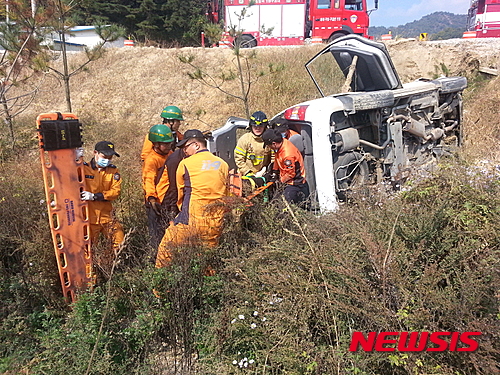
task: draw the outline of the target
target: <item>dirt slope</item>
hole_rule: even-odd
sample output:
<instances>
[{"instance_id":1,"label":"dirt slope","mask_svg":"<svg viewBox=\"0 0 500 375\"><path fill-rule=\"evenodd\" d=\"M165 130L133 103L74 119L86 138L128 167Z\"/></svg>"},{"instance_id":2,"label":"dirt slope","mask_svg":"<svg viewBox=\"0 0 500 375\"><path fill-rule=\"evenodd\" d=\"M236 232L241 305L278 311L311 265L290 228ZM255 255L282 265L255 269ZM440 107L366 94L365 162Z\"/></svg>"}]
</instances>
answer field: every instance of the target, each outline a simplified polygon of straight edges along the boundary
<instances>
[{"instance_id":1,"label":"dirt slope","mask_svg":"<svg viewBox=\"0 0 500 375\"><path fill-rule=\"evenodd\" d=\"M500 68L500 38L495 39L490 38L486 39L454 39L443 41L420 42L415 40L409 39L388 42L387 45L392 58L395 65L403 82L409 81L423 77L431 78L435 74L444 74L443 69L448 71L450 75L461 75L470 76L473 71L479 67Z\"/></svg>"},{"instance_id":2,"label":"dirt slope","mask_svg":"<svg viewBox=\"0 0 500 375\"><path fill-rule=\"evenodd\" d=\"M85 138L91 142L99 138L110 138L122 145L131 145L141 140L149 127L159 122L161 108L174 103L185 111L186 124L182 130L190 128L211 129L221 126L229 116L246 116L239 100L229 97L217 89L207 87L187 77L187 72L193 70L179 60L179 55L195 57L194 63L211 73L216 82L222 73L235 70L234 56L231 50L215 48L211 49L194 48L172 49L159 49L150 47L112 49L101 59L90 64L88 70L73 77L71 81L73 110L82 120L85 125ZM471 83L478 67L500 68L500 39L466 40L457 39L437 42L421 42L413 40L388 41L387 47L403 83L422 77L431 78L441 75L466 75ZM250 97L251 110L263 110L270 115L274 115L287 107L318 96L303 66L322 46L312 46L293 47L256 48L257 59L250 59L249 63L254 75L269 69L269 63L284 64L284 70L263 76L253 84ZM65 112L65 103L60 82L50 76L45 79L44 88L31 107L21 116L25 121L34 123L34 119L39 113L55 111ZM466 103L466 111L476 126L487 122L490 130L492 121L496 123L488 136L490 143L498 136L499 121L498 110L476 106L479 113L471 113L475 99L484 102L476 92L469 88L470 101ZM225 84L224 89L239 94L239 84L236 79ZM82 55L71 56L73 64L82 60ZM498 95L492 92L486 96L494 102Z\"/></svg>"}]
</instances>

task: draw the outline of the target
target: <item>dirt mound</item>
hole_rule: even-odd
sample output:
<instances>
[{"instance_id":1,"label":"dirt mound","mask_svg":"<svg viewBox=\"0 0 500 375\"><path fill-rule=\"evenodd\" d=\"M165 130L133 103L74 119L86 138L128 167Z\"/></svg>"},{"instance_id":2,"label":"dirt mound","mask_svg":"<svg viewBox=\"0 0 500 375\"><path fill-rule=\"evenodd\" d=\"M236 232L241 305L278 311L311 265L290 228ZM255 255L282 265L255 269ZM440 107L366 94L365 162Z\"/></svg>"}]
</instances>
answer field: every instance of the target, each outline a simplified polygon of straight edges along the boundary
<instances>
[{"instance_id":1,"label":"dirt mound","mask_svg":"<svg viewBox=\"0 0 500 375\"><path fill-rule=\"evenodd\" d=\"M469 81L469 86L464 93L464 128L465 144L462 152L468 157L494 164L500 162L500 150L498 146L500 134L500 81L497 76L477 72L482 68L489 68L492 72L500 70L500 38L486 38L482 39L454 39L442 41L422 42L410 39L387 42L389 52L402 81L407 82L423 77L434 78L440 75L462 75L467 77Z\"/></svg>"},{"instance_id":2,"label":"dirt mound","mask_svg":"<svg viewBox=\"0 0 500 375\"><path fill-rule=\"evenodd\" d=\"M420 42L413 39L405 39L386 42L388 49L398 72L403 82L407 82L421 77L432 78L437 75L463 75L469 77L480 67L487 67L496 69L500 69L500 38L487 38L483 39L453 39L442 41L438 41Z\"/></svg>"}]
</instances>

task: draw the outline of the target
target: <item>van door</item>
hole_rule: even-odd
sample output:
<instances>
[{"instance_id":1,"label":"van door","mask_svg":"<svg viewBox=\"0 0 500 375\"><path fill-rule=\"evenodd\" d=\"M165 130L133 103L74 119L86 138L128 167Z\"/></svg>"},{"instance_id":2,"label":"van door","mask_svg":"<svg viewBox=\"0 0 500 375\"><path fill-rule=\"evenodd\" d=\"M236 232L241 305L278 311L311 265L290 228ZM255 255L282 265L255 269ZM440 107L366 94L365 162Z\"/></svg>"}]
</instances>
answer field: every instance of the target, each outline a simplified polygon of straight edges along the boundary
<instances>
[{"instance_id":1,"label":"van door","mask_svg":"<svg viewBox=\"0 0 500 375\"><path fill-rule=\"evenodd\" d=\"M247 130L249 120L237 117L230 117L224 126L212 132L207 142L207 146L210 152L221 158L228 163L230 169L236 169L236 165L234 159L234 150L238 140Z\"/></svg>"}]
</instances>

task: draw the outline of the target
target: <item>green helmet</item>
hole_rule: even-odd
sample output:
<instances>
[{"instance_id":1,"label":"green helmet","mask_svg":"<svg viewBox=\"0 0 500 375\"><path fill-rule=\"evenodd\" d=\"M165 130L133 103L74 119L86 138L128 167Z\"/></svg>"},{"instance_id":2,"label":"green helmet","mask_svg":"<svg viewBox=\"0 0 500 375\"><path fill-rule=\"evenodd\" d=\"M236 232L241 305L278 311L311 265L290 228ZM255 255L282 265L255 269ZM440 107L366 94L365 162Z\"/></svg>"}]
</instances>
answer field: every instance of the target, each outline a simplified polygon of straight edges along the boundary
<instances>
[{"instance_id":1,"label":"green helmet","mask_svg":"<svg viewBox=\"0 0 500 375\"><path fill-rule=\"evenodd\" d=\"M161 124L157 124L159 125L155 125L150 128L148 137L149 141L154 142L161 142L166 143L173 142L174 140L171 129L167 125Z\"/></svg>"},{"instance_id":2,"label":"green helmet","mask_svg":"<svg viewBox=\"0 0 500 375\"><path fill-rule=\"evenodd\" d=\"M163 109L163 110L161 114L161 117L167 119L171 119L183 121L184 120L182 114L182 112L180 108L176 106L168 106Z\"/></svg>"}]
</instances>

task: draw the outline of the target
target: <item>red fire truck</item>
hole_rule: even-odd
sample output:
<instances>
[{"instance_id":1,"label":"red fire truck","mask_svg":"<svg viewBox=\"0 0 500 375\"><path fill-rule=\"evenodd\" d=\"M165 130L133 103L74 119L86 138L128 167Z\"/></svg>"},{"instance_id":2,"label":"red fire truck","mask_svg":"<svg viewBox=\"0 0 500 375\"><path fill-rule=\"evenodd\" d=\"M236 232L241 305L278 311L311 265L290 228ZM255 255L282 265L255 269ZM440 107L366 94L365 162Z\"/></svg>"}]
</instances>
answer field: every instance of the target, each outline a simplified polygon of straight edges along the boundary
<instances>
[{"instance_id":1,"label":"red fire truck","mask_svg":"<svg viewBox=\"0 0 500 375\"><path fill-rule=\"evenodd\" d=\"M475 32L475 37L479 38L488 37L500 37L500 0L472 0L468 13L467 27L468 31L463 35L467 34L471 38L471 34Z\"/></svg>"},{"instance_id":2,"label":"red fire truck","mask_svg":"<svg viewBox=\"0 0 500 375\"><path fill-rule=\"evenodd\" d=\"M325 41L331 41L339 37L351 34L357 34L368 38L369 14L378 7L378 0L374 0L374 9L367 10L367 0L254 0L250 6L250 0L213 0L208 3L207 17L212 21L224 19L224 40L234 42L230 35L230 30L243 30L240 41L242 47L248 47L278 45L302 45L308 39L318 42ZM268 30L267 34L263 30Z\"/></svg>"}]
</instances>

